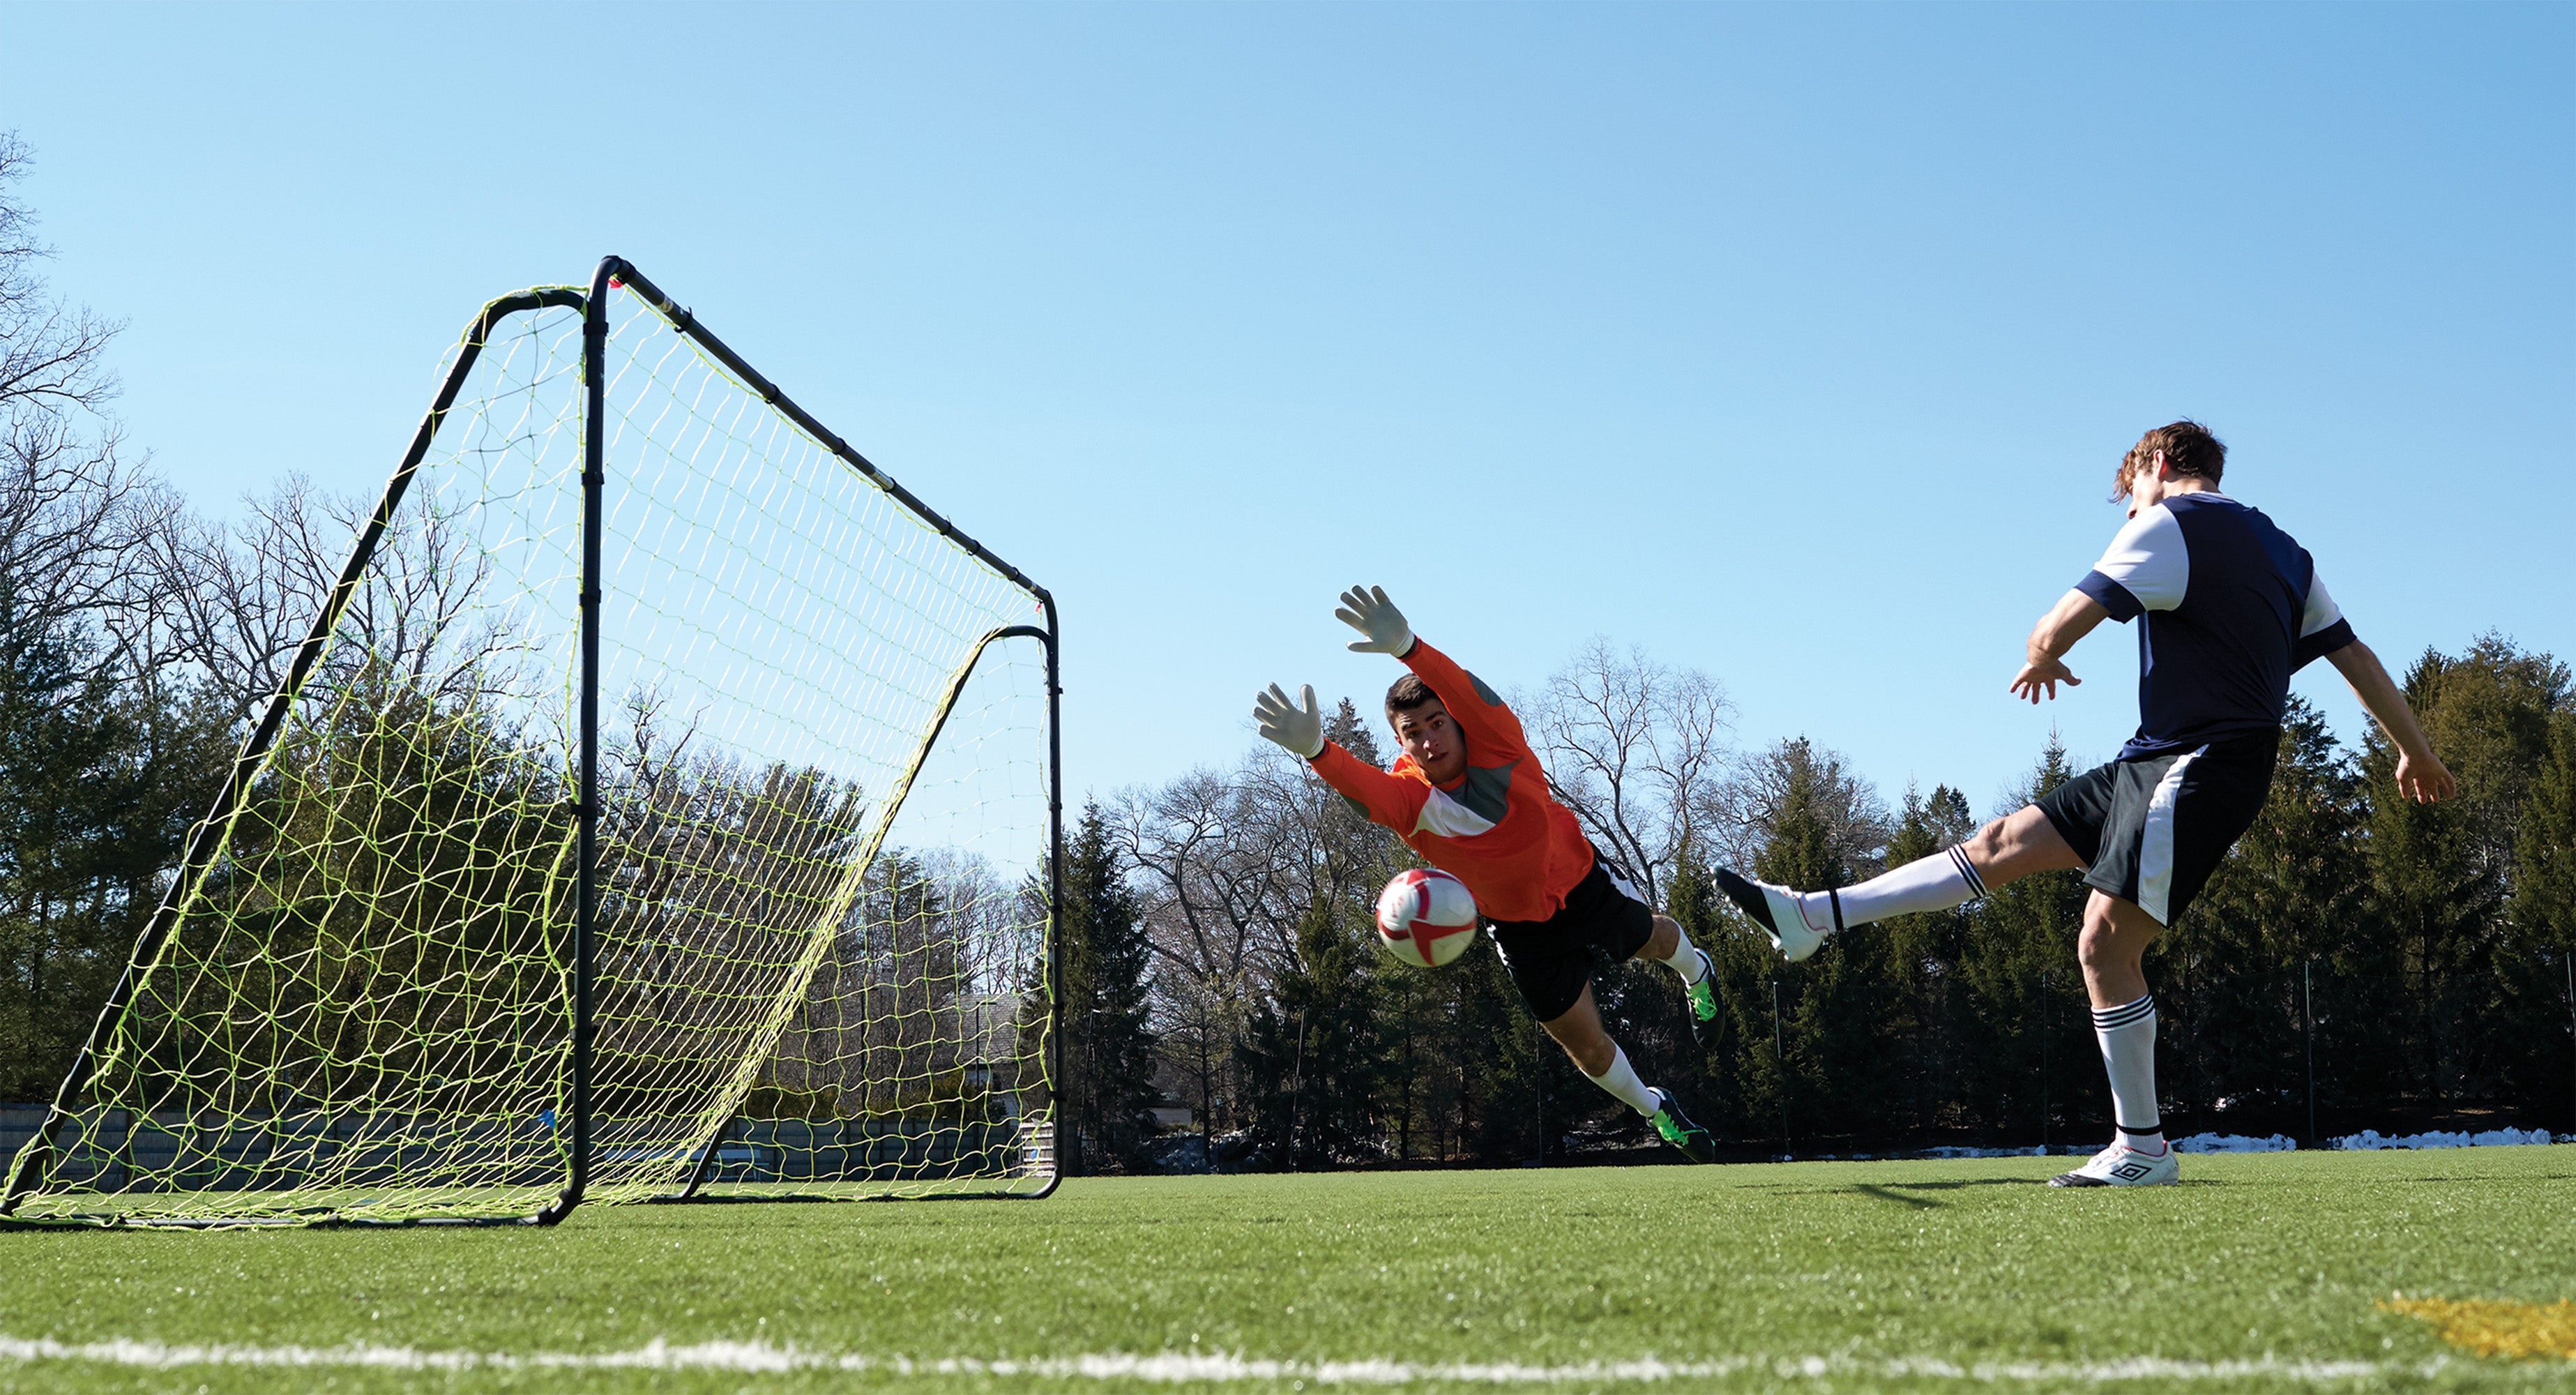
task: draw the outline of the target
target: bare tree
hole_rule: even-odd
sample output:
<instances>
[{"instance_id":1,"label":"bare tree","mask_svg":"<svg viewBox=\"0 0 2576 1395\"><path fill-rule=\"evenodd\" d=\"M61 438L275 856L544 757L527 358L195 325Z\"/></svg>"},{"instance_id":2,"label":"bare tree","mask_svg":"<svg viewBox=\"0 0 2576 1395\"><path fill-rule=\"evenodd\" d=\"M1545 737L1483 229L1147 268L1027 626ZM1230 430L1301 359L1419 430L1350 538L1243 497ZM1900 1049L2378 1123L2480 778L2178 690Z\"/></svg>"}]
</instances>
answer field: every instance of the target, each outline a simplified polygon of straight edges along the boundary
<instances>
[{"instance_id":1,"label":"bare tree","mask_svg":"<svg viewBox=\"0 0 2576 1395\"><path fill-rule=\"evenodd\" d=\"M291 473L263 497L248 498L246 518L236 526L185 517L151 535L149 556L165 579L156 645L214 682L235 720L255 720L286 676L291 661L325 607L375 500L325 494ZM505 693L525 699L546 686L518 666L569 643L568 621L544 633L548 612L565 608L564 598L534 597L498 571L475 532L485 519L441 505L436 494L417 489L394 516L342 618L331 661L341 682L366 665L380 678L444 700Z\"/></svg>"},{"instance_id":2,"label":"bare tree","mask_svg":"<svg viewBox=\"0 0 2576 1395\"><path fill-rule=\"evenodd\" d=\"M1896 822L1876 789L1851 771L1849 760L1839 752L1818 748L1804 738L1786 739L1743 761L1713 793L1706 822L1715 832L1715 848L1735 867L1748 868L1776 831L1794 790L1804 795L1801 806L1824 823L1828 853L1854 878L1876 874Z\"/></svg>"},{"instance_id":3,"label":"bare tree","mask_svg":"<svg viewBox=\"0 0 2576 1395\"><path fill-rule=\"evenodd\" d=\"M237 721L254 720L283 679L293 653L323 609L342 558L331 556L334 536L344 556L348 541L336 523L325 516L307 481L291 474L266 497L247 500L249 518L238 527L187 517L152 539L151 559L169 582L163 648L203 673L223 695L227 712Z\"/></svg>"},{"instance_id":4,"label":"bare tree","mask_svg":"<svg viewBox=\"0 0 2576 1395\"><path fill-rule=\"evenodd\" d=\"M0 577L16 620L51 623L81 615L95 619L115 642L100 647L99 662L116 666L133 662L132 646L163 591L163 579L155 569L133 567L131 557L170 524L178 508L174 495L121 453L122 429L108 410L120 385L103 360L106 347L123 325L57 298L35 267L52 252L34 237L34 215L9 192L30 163L30 149L12 132L0 132Z\"/></svg>"},{"instance_id":5,"label":"bare tree","mask_svg":"<svg viewBox=\"0 0 2576 1395\"><path fill-rule=\"evenodd\" d=\"M1631 870L1654 905L1686 842L1709 838L1702 825L1721 804L1717 798L1728 755L1734 709L1716 679L1696 670L1677 670L1658 663L1639 646L1620 651L1596 635L1548 679L1538 698L1527 705L1529 738L1545 763L1558 798L1574 812L1596 844Z\"/></svg>"},{"instance_id":6,"label":"bare tree","mask_svg":"<svg viewBox=\"0 0 2576 1395\"><path fill-rule=\"evenodd\" d=\"M1140 915L1160 971L1154 977L1154 1025L1166 1064L1208 1108L1220 1094L1235 1098L1236 1048L1258 1004L1268 1000L1280 975L1298 966L1298 924L1316 904L1365 902L1405 855L1401 846L1318 780L1304 763L1262 743L1228 771L1197 770L1157 790L1127 790L1113 806L1113 835L1132 868ZM1347 701L1332 722L1332 735L1366 759L1375 751Z\"/></svg>"},{"instance_id":7,"label":"bare tree","mask_svg":"<svg viewBox=\"0 0 2576 1395\"><path fill-rule=\"evenodd\" d=\"M1124 791L1113 807L1113 826L1122 854L1139 870L1140 907L1153 938L1156 957L1190 982L1204 986L1245 983L1260 976L1266 960L1294 949L1277 903L1276 851L1254 835L1263 820L1238 775L1199 769L1156 791Z\"/></svg>"}]
</instances>

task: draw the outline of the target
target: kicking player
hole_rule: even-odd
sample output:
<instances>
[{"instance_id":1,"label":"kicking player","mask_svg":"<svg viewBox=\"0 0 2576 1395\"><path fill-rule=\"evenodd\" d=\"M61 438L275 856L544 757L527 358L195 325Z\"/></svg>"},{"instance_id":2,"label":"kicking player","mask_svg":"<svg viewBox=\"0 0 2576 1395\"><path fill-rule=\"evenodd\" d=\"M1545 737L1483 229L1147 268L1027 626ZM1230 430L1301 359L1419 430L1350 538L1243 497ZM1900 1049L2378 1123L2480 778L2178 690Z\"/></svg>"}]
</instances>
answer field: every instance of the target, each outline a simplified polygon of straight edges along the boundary
<instances>
[{"instance_id":1,"label":"kicking player","mask_svg":"<svg viewBox=\"0 0 2576 1395\"><path fill-rule=\"evenodd\" d=\"M2077 947L2113 1097L2115 1136L2110 1146L2051 1184L2069 1187L2174 1183L2179 1168L2162 1134L2154 1078L2155 1009L2141 969L2145 948L2185 908L2259 812L2271 786L2290 674L2320 656L2338 668L2397 749L2396 783L2407 798L2430 803L2457 792L2453 778L2430 748L2401 692L2317 579L2309 554L2262 513L2219 493L2225 448L2205 427L2185 419L2148 432L2122 459L2112 498L2130 500L2129 518L2097 565L2038 622L2010 691L2034 703L2078 682L2062 659L2101 620L2139 621L2141 726L2114 759L1983 828L1966 842L1840 891L1802 894L1719 870L1716 881L1791 961L1805 959L1830 932L1891 916L1949 908L2035 871L2084 868L2090 892Z\"/></svg>"},{"instance_id":2,"label":"kicking player","mask_svg":"<svg viewBox=\"0 0 2576 1395\"><path fill-rule=\"evenodd\" d=\"M1618 961L1644 956L1667 964L1682 978L1697 1040L1705 1047L1714 1037L1717 1015L1710 961L1670 918L1655 914L1591 846L1572 813L1552 797L1545 773L1513 713L1489 688L1414 634L1381 588L1354 587L1334 614L1366 637L1347 648L1393 655L1411 670L1388 690L1385 711L1403 753L1383 772L1326 740L1313 688L1305 686L1296 705L1276 683L1255 697L1260 734L1309 762L1317 774L1376 823L1388 827L1426 860L1467 884L1525 1004L1589 1079L1649 1120L1660 1136L1696 1162L1714 1161L1713 1139L1667 1093L1644 1083L1601 1023L1590 981L1592 949Z\"/></svg>"}]
</instances>

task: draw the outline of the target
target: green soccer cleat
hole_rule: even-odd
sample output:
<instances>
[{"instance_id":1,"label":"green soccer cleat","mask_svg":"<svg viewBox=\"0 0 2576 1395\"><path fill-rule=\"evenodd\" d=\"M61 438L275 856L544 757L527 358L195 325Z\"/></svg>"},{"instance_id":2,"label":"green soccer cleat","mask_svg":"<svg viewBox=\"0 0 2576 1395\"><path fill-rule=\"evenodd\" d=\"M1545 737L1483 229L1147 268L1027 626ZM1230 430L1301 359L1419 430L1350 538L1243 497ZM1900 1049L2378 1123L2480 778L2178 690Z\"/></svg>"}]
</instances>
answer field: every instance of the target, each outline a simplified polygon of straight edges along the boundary
<instances>
[{"instance_id":1,"label":"green soccer cleat","mask_svg":"<svg viewBox=\"0 0 2576 1395\"><path fill-rule=\"evenodd\" d=\"M1719 1006L1714 989L1714 963L1705 949L1698 949L1698 955L1702 972L1699 981L1685 986L1685 994L1691 1016L1691 1031L1695 1044L1705 1053L1714 1051L1718 1046L1720 1034Z\"/></svg>"},{"instance_id":2,"label":"green soccer cleat","mask_svg":"<svg viewBox=\"0 0 2576 1395\"><path fill-rule=\"evenodd\" d=\"M1661 1089L1655 1089L1660 1107L1650 1120L1662 1139L1695 1163L1712 1163L1716 1161L1714 1136L1687 1117L1669 1094Z\"/></svg>"}]
</instances>

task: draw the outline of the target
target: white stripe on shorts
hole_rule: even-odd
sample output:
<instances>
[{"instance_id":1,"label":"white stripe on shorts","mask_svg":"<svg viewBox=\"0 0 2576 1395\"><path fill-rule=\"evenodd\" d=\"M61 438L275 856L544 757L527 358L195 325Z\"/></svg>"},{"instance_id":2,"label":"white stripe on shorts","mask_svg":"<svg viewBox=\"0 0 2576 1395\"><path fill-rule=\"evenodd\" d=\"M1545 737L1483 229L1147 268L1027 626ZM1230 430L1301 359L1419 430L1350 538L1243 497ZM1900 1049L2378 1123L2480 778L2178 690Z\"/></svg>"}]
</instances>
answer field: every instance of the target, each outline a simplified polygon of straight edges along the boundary
<instances>
[{"instance_id":1,"label":"white stripe on shorts","mask_svg":"<svg viewBox=\"0 0 2576 1395\"><path fill-rule=\"evenodd\" d=\"M2183 775L2191 762L2208 749L2204 746L2177 758L2164 774L2152 794L2142 830L2138 869L2138 904L2161 925L2169 924L2168 911L2175 857L2174 838L2174 816Z\"/></svg>"}]
</instances>

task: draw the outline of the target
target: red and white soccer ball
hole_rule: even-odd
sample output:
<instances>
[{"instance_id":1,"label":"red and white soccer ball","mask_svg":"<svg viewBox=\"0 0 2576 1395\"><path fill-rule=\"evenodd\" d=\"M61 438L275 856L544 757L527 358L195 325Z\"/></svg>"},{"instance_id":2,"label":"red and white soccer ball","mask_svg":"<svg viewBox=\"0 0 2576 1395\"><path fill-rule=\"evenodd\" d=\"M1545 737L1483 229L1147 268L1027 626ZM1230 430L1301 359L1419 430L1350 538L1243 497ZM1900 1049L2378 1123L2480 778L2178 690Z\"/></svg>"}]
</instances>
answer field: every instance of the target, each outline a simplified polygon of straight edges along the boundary
<instances>
[{"instance_id":1,"label":"red and white soccer ball","mask_svg":"<svg viewBox=\"0 0 2576 1395\"><path fill-rule=\"evenodd\" d=\"M1389 881L1378 900L1377 925L1382 942L1391 954L1405 963L1421 967L1443 966L1457 959L1472 942L1479 916L1470 890L1456 876L1434 869L1411 869Z\"/></svg>"}]
</instances>

